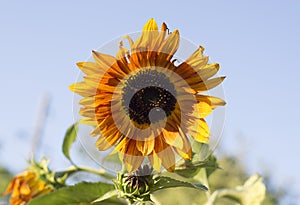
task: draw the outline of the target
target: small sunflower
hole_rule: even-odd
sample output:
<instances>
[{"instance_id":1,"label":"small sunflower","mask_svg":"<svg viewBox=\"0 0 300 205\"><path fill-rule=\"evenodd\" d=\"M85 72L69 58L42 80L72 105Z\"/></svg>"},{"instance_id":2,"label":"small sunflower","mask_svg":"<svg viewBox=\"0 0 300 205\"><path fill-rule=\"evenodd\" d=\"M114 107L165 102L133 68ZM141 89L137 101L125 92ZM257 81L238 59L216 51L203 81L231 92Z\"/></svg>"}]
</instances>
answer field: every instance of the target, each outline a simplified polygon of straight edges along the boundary
<instances>
[{"instance_id":1,"label":"small sunflower","mask_svg":"<svg viewBox=\"0 0 300 205\"><path fill-rule=\"evenodd\" d=\"M45 194L50 192L54 189L51 185L47 185L47 183L43 181L39 178L37 174L31 171L26 171L18 175L12 180L8 186L8 187L4 193L5 195L11 193L10 202L11 205L25 205L32 199L40 195Z\"/></svg>"},{"instance_id":2,"label":"small sunflower","mask_svg":"<svg viewBox=\"0 0 300 205\"><path fill-rule=\"evenodd\" d=\"M159 32L155 19L150 19L145 25L138 39L134 41L128 36L124 37L128 40L130 47L128 51L120 41L119 51L115 57L95 51L91 52L96 62L78 62L78 66L85 74L83 81L71 85L70 89L83 97L79 103L82 107L79 114L84 117L80 121L85 124L91 125L96 128L89 135L94 136L99 136L96 145L99 150L106 150L114 146L114 152L118 152L121 159L126 166L128 172L136 171L147 157L155 170L160 171L161 165L169 171L175 171L175 154L186 160L192 159L191 139L204 143L208 143L210 134L209 128L204 118L215 108L226 104L221 98L200 94L221 84L225 77L210 78L219 71L219 65L215 63L208 64L208 57L203 55L204 48L200 46L188 59L178 65L173 57L179 46L180 37L178 30L169 33L167 26L164 22Z\"/></svg>"}]
</instances>

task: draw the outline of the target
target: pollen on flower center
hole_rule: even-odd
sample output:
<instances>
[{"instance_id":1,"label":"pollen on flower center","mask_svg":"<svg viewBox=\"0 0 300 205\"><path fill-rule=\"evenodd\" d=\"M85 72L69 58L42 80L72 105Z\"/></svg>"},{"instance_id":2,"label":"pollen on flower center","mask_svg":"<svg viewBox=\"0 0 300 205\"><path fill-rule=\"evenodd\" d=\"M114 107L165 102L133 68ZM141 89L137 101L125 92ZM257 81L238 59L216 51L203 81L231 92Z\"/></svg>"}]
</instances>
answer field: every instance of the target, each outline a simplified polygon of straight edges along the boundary
<instances>
[{"instance_id":1,"label":"pollen on flower center","mask_svg":"<svg viewBox=\"0 0 300 205\"><path fill-rule=\"evenodd\" d=\"M160 87L150 86L140 90L134 95L130 101L129 106L129 115L131 119L139 124L143 124L147 123L148 124L156 122L160 120L166 115L167 116L171 115L171 113L175 108L176 100L172 94L165 89ZM153 112L151 122L149 117L151 111Z\"/></svg>"},{"instance_id":2,"label":"pollen on flower center","mask_svg":"<svg viewBox=\"0 0 300 205\"><path fill-rule=\"evenodd\" d=\"M175 105L177 101L175 95L175 90L173 85L164 73L149 69L141 71L132 76L126 81L126 85L123 90L123 99L122 104L130 118L130 119L139 124L149 124L157 122L161 120L167 116L171 115L171 112L175 109ZM151 114L151 120L150 117L150 112Z\"/></svg>"}]
</instances>

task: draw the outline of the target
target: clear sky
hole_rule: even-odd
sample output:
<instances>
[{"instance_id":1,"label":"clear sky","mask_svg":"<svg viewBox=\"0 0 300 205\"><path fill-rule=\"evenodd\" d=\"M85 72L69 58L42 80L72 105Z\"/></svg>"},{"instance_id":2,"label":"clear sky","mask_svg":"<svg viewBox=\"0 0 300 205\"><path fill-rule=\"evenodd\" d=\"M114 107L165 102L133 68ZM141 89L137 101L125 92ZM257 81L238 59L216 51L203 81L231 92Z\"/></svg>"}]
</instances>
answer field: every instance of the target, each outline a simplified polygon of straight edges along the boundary
<instances>
[{"instance_id":1,"label":"clear sky","mask_svg":"<svg viewBox=\"0 0 300 205\"><path fill-rule=\"evenodd\" d=\"M139 31L147 20L152 17L159 23L166 22L170 30L179 29L182 36L206 48L206 53L213 62L219 62L221 66L221 74L227 76L223 86L228 104L226 108L226 123L221 143L224 148L232 153L240 153L246 157L249 168L252 172L271 172L276 182L283 186L292 186L300 193L299 161L300 151L299 146L300 142L299 125L300 110L298 106L300 85L299 57L300 35L300 1L260 1L256 0L248 1L125 1L32 1L0 1L0 48L1 70L0 91L1 95L0 118L0 162L16 171L20 170L26 165L32 133L37 120L39 104L43 95L47 93L51 98L51 104L40 150L41 154L50 156L55 167L65 161L60 151L60 145L66 128L73 122L72 101L73 95L67 87L77 79L78 71L74 63L88 59L92 49L96 49L110 40L128 33Z\"/></svg>"}]
</instances>

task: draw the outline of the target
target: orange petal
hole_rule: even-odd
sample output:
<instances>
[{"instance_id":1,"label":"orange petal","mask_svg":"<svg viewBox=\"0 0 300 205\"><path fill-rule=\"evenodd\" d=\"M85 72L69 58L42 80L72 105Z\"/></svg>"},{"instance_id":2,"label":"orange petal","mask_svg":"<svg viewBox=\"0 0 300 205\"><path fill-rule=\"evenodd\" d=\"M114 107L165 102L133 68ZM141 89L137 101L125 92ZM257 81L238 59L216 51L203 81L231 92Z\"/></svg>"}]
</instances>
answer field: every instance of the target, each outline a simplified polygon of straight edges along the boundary
<instances>
[{"instance_id":1,"label":"orange petal","mask_svg":"<svg viewBox=\"0 0 300 205\"><path fill-rule=\"evenodd\" d=\"M126 146L130 141L131 139L127 137L124 137L116 146L113 152L111 153L113 154L117 152L123 152L124 147L126 147Z\"/></svg>"},{"instance_id":2,"label":"orange petal","mask_svg":"<svg viewBox=\"0 0 300 205\"><path fill-rule=\"evenodd\" d=\"M147 156L148 155L153 151L154 147L154 141L155 143L154 139L149 139L151 140L140 141L136 141L137 149L141 152L143 156Z\"/></svg>"},{"instance_id":3,"label":"orange petal","mask_svg":"<svg viewBox=\"0 0 300 205\"><path fill-rule=\"evenodd\" d=\"M174 170L175 166L175 156L171 147L171 146L168 145L164 139L162 132L160 135L155 138L155 143L154 152L156 155L153 154L149 159L153 161L151 163L156 167L153 167L157 170L160 170L160 166L159 168L158 165L162 164L166 169L170 171ZM158 157L159 159L155 158Z\"/></svg>"},{"instance_id":4,"label":"orange petal","mask_svg":"<svg viewBox=\"0 0 300 205\"><path fill-rule=\"evenodd\" d=\"M163 128L163 133L164 139L166 142L166 143L175 147L177 147L181 149L183 148L183 142L178 132L171 132L164 129Z\"/></svg>"},{"instance_id":5,"label":"orange petal","mask_svg":"<svg viewBox=\"0 0 300 205\"><path fill-rule=\"evenodd\" d=\"M136 171L141 165L144 159L141 152L137 149L136 145L136 141L134 140L130 140L123 149L124 157L123 156L123 161L125 164L126 168L129 173Z\"/></svg>"},{"instance_id":6,"label":"orange petal","mask_svg":"<svg viewBox=\"0 0 300 205\"><path fill-rule=\"evenodd\" d=\"M16 183L17 178L15 177L9 184L7 188L4 192L3 195L6 195L12 192L14 187Z\"/></svg>"},{"instance_id":7,"label":"orange petal","mask_svg":"<svg viewBox=\"0 0 300 205\"><path fill-rule=\"evenodd\" d=\"M104 135L99 137L96 142L96 147L97 145L98 150L103 151L108 149L114 145L118 140L120 140L121 135L119 135L121 134L117 132L119 131L112 132L110 136L106 136Z\"/></svg>"}]
</instances>

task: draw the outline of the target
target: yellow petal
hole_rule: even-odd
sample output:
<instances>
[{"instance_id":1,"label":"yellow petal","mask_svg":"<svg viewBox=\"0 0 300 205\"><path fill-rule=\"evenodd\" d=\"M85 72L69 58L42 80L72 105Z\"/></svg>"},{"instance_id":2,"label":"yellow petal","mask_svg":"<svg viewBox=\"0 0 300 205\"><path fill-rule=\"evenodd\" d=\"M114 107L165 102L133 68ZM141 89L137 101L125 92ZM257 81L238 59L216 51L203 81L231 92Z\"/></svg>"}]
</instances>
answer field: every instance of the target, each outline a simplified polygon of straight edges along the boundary
<instances>
[{"instance_id":1,"label":"yellow petal","mask_svg":"<svg viewBox=\"0 0 300 205\"><path fill-rule=\"evenodd\" d=\"M198 71L198 75L200 76L202 80L205 80L215 75L219 70L219 64L217 63L213 63L211 64L206 65L203 69L202 69Z\"/></svg>"},{"instance_id":2,"label":"yellow petal","mask_svg":"<svg viewBox=\"0 0 300 205\"><path fill-rule=\"evenodd\" d=\"M127 144L130 140L130 138L126 137L124 137L117 145L112 153L113 154L122 150Z\"/></svg>"},{"instance_id":3,"label":"yellow petal","mask_svg":"<svg viewBox=\"0 0 300 205\"><path fill-rule=\"evenodd\" d=\"M155 20L153 19L155 18L152 18L149 20L148 21L145 25L144 24L143 31L147 31L158 30L158 27Z\"/></svg>"},{"instance_id":4,"label":"yellow petal","mask_svg":"<svg viewBox=\"0 0 300 205\"><path fill-rule=\"evenodd\" d=\"M158 156L156 152L153 152L152 154L148 156L150 162L152 166L156 171L160 172L161 168L162 161Z\"/></svg>"},{"instance_id":5,"label":"yellow petal","mask_svg":"<svg viewBox=\"0 0 300 205\"><path fill-rule=\"evenodd\" d=\"M106 94L102 94L100 97L100 95L88 97L83 98L79 101L79 105L85 106L86 107L95 109L95 108L100 106L101 105L106 105L110 103L111 99L110 100L111 96L111 95Z\"/></svg>"},{"instance_id":6,"label":"yellow petal","mask_svg":"<svg viewBox=\"0 0 300 205\"><path fill-rule=\"evenodd\" d=\"M199 119L201 120L197 120L192 127L189 128L189 130L188 134L192 137L197 141L203 143L208 143L209 139L210 131L208 126L205 120L203 119Z\"/></svg>"},{"instance_id":7,"label":"yellow petal","mask_svg":"<svg viewBox=\"0 0 300 205\"><path fill-rule=\"evenodd\" d=\"M101 68L108 68L115 64L116 63L116 59L112 56L98 52L93 50L92 53L93 56L97 64L100 65Z\"/></svg>"},{"instance_id":8,"label":"yellow petal","mask_svg":"<svg viewBox=\"0 0 300 205\"><path fill-rule=\"evenodd\" d=\"M203 101L201 101L195 105L196 107L196 112L198 112L200 118L203 118L209 115L209 113L210 115L212 111L212 107L207 103Z\"/></svg>"},{"instance_id":9,"label":"yellow petal","mask_svg":"<svg viewBox=\"0 0 300 205\"><path fill-rule=\"evenodd\" d=\"M95 118L95 109L91 108L87 108L83 107L79 110L79 114L82 116L93 118Z\"/></svg>"},{"instance_id":10,"label":"yellow petal","mask_svg":"<svg viewBox=\"0 0 300 205\"><path fill-rule=\"evenodd\" d=\"M209 58L205 57L195 61L194 63L189 63L187 62L181 63L175 71L178 75L180 75L184 80L185 78L185 82L191 84L189 85L197 84L207 79L209 75L215 71L215 69L211 71L211 70L203 70L207 67L206 66L208 59Z\"/></svg>"},{"instance_id":11,"label":"yellow petal","mask_svg":"<svg viewBox=\"0 0 300 205\"><path fill-rule=\"evenodd\" d=\"M127 65L131 62L128 62L129 53L128 49L124 48L123 46L123 42L121 41L120 43L119 50L116 56L117 58L117 62L118 66L119 67L115 66L116 68L120 68L119 73L120 73L125 76L124 73L127 74L129 74L131 71L130 67Z\"/></svg>"},{"instance_id":12,"label":"yellow petal","mask_svg":"<svg viewBox=\"0 0 300 205\"><path fill-rule=\"evenodd\" d=\"M159 64L160 64L159 62L163 62L168 61L172 58L174 54L177 50L179 46L180 38L179 32L178 30L174 30L176 31L172 32L162 44L159 50L160 54L158 57L158 65Z\"/></svg>"},{"instance_id":13,"label":"yellow petal","mask_svg":"<svg viewBox=\"0 0 300 205\"><path fill-rule=\"evenodd\" d=\"M100 75L104 73L104 70L97 64L93 62L78 62L77 65L83 73L90 75L89 74L93 75L95 74Z\"/></svg>"},{"instance_id":14,"label":"yellow petal","mask_svg":"<svg viewBox=\"0 0 300 205\"><path fill-rule=\"evenodd\" d=\"M20 188L20 194L25 195L27 195L31 193L30 187L29 187L27 183L23 183Z\"/></svg>"},{"instance_id":15,"label":"yellow petal","mask_svg":"<svg viewBox=\"0 0 300 205\"><path fill-rule=\"evenodd\" d=\"M203 69L207 63L209 59L208 56L204 56L200 58L191 59L190 61L186 61L186 63L190 65L193 69L194 70L197 72L199 70Z\"/></svg>"},{"instance_id":16,"label":"yellow petal","mask_svg":"<svg viewBox=\"0 0 300 205\"><path fill-rule=\"evenodd\" d=\"M88 125L95 126L97 125L97 123L96 119L92 118L81 118L79 121L80 123Z\"/></svg>"},{"instance_id":17,"label":"yellow petal","mask_svg":"<svg viewBox=\"0 0 300 205\"><path fill-rule=\"evenodd\" d=\"M166 147L162 152L158 153L158 157L161 159L163 167L167 169L169 172L173 172L175 169L175 156L173 151L171 147L169 146L170 147Z\"/></svg>"},{"instance_id":18,"label":"yellow petal","mask_svg":"<svg viewBox=\"0 0 300 205\"><path fill-rule=\"evenodd\" d=\"M201 92L209 90L215 87L221 83L222 83L225 78L226 77L218 77L216 78L210 79L206 81L202 82L197 85L196 86L196 90L199 92Z\"/></svg>"},{"instance_id":19,"label":"yellow petal","mask_svg":"<svg viewBox=\"0 0 300 205\"><path fill-rule=\"evenodd\" d=\"M184 145L182 149L180 149L176 147L174 147L174 149L182 158L186 160L190 160L192 156L192 150L191 145L187 137L180 128L179 131L181 137L183 141L183 145Z\"/></svg>"},{"instance_id":20,"label":"yellow petal","mask_svg":"<svg viewBox=\"0 0 300 205\"><path fill-rule=\"evenodd\" d=\"M157 38L151 49L151 51L153 51L158 52L161 45L164 40L166 35L167 26L164 22L161 27L161 29L158 36L157 37Z\"/></svg>"},{"instance_id":21,"label":"yellow petal","mask_svg":"<svg viewBox=\"0 0 300 205\"><path fill-rule=\"evenodd\" d=\"M203 95L196 95L196 98L198 102L205 102L211 106L213 108L217 107L218 106L223 106L227 103L225 101L220 98L211 96Z\"/></svg>"},{"instance_id":22,"label":"yellow petal","mask_svg":"<svg viewBox=\"0 0 300 205\"><path fill-rule=\"evenodd\" d=\"M164 139L166 142L166 143L175 147L177 147L181 149L183 148L183 142L181 138L178 133L179 132L171 132L164 129L163 128L163 133Z\"/></svg>"},{"instance_id":23,"label":"yellow petal","mask_svg":"<svg viewBox=\"0 0 300 205\"><path fill-rule=\"evenodd\" d=\"M150 44L149 53L149 58L150 66L155 66L156 64L156 57L158 54L160 46L161 47L163 41L164 41L166 34L167 26L164 22L161 27L161 29L158 35L157 34L155 41L154 39L151 45Z\"/></svg>"},{"instance_id":24,"label":"yellow petal","mask_svg":"<svg viewBox=\"0 0 300 205\"><path fill-rule=\"evenodd\" d=\"M126 38L128 40L130 47L131 51L133 48L134 42L132 38L130 36L127 35L122 38Z\"/></svg>"},{"instance_id":25,"label":"yellow petal","mask_svg":"<svg viewBox=\"0 0 300 205\"><path fill-rule=\"evenodd\" d=\"M83 82L79 82L79 83L72 84L69 88L70 88L70 90L84 97L89 97L95 95L97 88L92 87L87 84L88 83Z\"/></svg>"},{"instance_id":26,"label":"yellow petal","mask_svg":"<svg viewBox=\"0 0 300 205\"><path fill-rule=\"evenodd\" d=\"M204 57L203 56L204 48L205 47L199 46L197 50L184 62L190 62L195 59L200 58Z\"/></svg>"},{"instance_id":27,"label":"yellow petal","mask_svg":"<svg viewBox=\"0 0 300 205\"><path fill-rule=\"evenodd\" d=\"M148 52L149 50L155 42L158 35L158 28L156 23L154 19L152 18L146 23L139 38L136 41L132 47L132 55L137 52Z\"/></svg>"},{"instance_id":28,"label":"yellow petal","mask_svg":"<svg viewBox=\"0 0 300 205\"><path fill-rule=\"evenodd\" d=\"M84 76L83 79L84 79L84 83L86 83L89 87L96 88L98 87L100 82L99 78L95 78L95 76Z\"/></svg>"}]
</instances>

